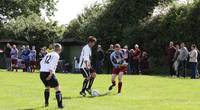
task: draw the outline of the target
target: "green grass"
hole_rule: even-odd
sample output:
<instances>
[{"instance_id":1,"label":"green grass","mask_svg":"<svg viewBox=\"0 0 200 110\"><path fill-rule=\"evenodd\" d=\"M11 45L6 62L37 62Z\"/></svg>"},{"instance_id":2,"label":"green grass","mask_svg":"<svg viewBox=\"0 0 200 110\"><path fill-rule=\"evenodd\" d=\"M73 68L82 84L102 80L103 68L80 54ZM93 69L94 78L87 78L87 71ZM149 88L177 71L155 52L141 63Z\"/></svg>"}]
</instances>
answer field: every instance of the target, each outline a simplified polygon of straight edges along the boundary
<instances>
[{"instance_id":1,"label":"green grass","mask_svg":"<svg viewBox=\"0 0 200 110\"><path fill-rule=\"evenodd\" d=\"M123 92L121 97L116 95L117 90L115 89L108 95L105 96L92 98L88 97L83 98L79 96L79 92L82 84L82 76L78 74L77 75L71 74L57 74L61 87L64 99L63 100L65 106L65 110L200 110L200 80L182 79L175 79L166 77L152 76L142 76L144 75L136 76L125 76L123 80ZM21 73L22 72L17 73L13 72L7 72L0 70L0 110L39 110L43 109L48 110L53 110L57 109L56 105L55 94L54 89L51 90L50 105L48 108L43 108L43 90L44 88L39 78L39 74ZM101 93L106 93L107 89L110 84L111 75L98 75L93 87L94 89L98 89Z\"/></svg>"}]
</instances>

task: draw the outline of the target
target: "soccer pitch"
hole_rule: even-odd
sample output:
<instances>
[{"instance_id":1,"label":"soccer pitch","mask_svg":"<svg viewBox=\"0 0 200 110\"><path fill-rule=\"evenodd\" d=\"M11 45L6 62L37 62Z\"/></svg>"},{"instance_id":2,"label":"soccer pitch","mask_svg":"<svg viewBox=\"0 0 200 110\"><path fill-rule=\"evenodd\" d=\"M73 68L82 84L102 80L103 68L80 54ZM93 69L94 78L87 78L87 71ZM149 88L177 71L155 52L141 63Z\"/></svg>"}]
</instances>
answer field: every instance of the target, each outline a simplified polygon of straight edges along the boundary
<instances>
[{"instance_id":1,"label":"soccer pitch","mask_svg":"<svg viewBox=\"0 0 200 110\"><path fill-rule=\"evenodd\" d=\"M140 76L132 75L126 75L123 79L122 95L117 97L116 92L117 92L116 88L110 93L107 95L99 97L80 97L79 93L82 86L82 75L78 74L57 74L61 87L63 95L64 110L200 110L200 80L182 79L175 79L167 77L152 76L138 75ZM8 72L0 70L0 110L56 110L57 108L55 96L55 92L52 88L50 99L50 106L46 108L43 107L44 100L43 99L43 92L44 88L42 83L39 78L39 74L24 73L20 72ZM96 80L92 88L100 91L100 93L106 93L110 83L111 75L97 75Z\"/></svg>"}]
</instances>

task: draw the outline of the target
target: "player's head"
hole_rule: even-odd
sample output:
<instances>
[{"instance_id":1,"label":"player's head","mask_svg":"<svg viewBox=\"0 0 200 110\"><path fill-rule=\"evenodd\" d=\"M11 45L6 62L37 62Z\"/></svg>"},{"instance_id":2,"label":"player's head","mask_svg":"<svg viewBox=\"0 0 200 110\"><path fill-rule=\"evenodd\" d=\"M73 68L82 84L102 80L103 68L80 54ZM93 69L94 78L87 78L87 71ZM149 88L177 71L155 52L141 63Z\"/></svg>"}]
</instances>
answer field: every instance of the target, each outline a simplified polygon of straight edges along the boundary
<instances>
[{"instance_id":1,"label":"player's head","mask_svg":"<svg viewBox=\"0 0 200 110\"><path fill-rule=\"evenodd\" d=\"M96 44L97 39L93 36L89 36L88 39L88 44L91 48L92 47Z\"/></svg>"},{"instance_id":2,"label":"player's head","mask_svg":"<svg viewBox=\"0 0 200 110\"><path fill-rule=\"evenodd\" d=\"M115 44L115 51L118 52L122 49L121 48L120 44Z\"/></svg>"},{"instance_id":3,"label":"player's head","mask_svg":"<svg viewBox=\"0 0 200 110\"><path fill-rule=\"evenodd\" d=\"M57 43L55 43L54 46L54 51L58 53L59 55L62 51L62 47L61 44Z\"/></svg>"}]
</instances>

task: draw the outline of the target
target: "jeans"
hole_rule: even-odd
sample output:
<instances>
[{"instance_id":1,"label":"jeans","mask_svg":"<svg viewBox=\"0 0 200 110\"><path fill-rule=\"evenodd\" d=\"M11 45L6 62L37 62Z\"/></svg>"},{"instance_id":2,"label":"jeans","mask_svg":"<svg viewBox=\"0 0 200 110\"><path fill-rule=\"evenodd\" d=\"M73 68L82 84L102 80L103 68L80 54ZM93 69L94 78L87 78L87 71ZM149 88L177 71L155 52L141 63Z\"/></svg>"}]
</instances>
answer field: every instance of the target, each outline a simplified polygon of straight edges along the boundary
<instances>
[{"instance_id":1,"label":"jeans","mask_svg":"<svg viewBox=\"0 0 200 110\"><path fill-rule=\"evenodd\" d=\"M197 70L197 62L192 62L190 63L191 65L191 78L194 79L196 78Z\"/></svg>"},{"instance_id":2,"label":"jeans","mask_svg":"<svg viewBox=\"0 0 200 110\"><path fill-rule=\"evenodd\" d=\"M186 68L187 64L186 66L187 62L186 60L181 60L179 64L178 72L178 76L180 76L180 74L183 74L183 77L186 77Z\"/></svg>"}]
</instances>

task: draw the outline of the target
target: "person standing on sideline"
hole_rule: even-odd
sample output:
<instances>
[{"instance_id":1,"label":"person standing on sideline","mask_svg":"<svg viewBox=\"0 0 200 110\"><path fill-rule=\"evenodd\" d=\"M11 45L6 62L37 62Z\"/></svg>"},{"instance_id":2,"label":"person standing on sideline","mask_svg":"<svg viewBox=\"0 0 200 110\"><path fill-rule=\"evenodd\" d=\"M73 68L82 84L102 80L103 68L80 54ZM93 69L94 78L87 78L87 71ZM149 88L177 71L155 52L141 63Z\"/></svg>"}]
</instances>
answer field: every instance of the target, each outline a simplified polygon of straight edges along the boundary
<instances>
[{"instance_id":1,"label":"person standing on sideline","mask_svg":"<svg viewBox=\"0 0 200 110\"><path fill-rule=\"evenodd\" d=\"M170 71L169 70L171 77L175 76L175 71L173 66L174 62L174 57L176 50L174 46L174 42L171 41L169 44L169 46L167 50L167 53L168 63Z\"/></svg>"},{"instance_id":2,"label":"person standing on sideline","mask_svg":"<svg viewBox=\"0 0 200 110\"><path fill-rule=\"evenodd\" d=\"M94 36L90 36L88 39L88 44L84 46L81 52L79 63L79 67L82 74L84 78L84 80L82 86L82 90L80 91L80 95L85 96L86 96L86 92L84 91L87 91L91 96L91 91L92 93L91 89L94 81L96 77L96 71L92 68L91 64L92 48L93 47L95 46L97 40L96 39Z\"/></svg>"},{"instance_id":3,"label":"person standing on sideline","mask_svg":"<svg viewBox=\"0 0 200 110\"><path fill-rule=\"evenodd\" d=\"M6 69L9 71L11 71L11 55L10 54L11 50L11 46L8 42L4 50L4 53L6 65Z\"/></svg>"},{"instance_id":4,"label":"person standing on sideline","mask_svg":"<svg viewBox=\"0 0 200 110\"><path fill-rule=\"evenodd\" d=\"M35 72L36 64L36 55L37 53L35 49L35 46L32 46L32 50L30 50L30 55L29 53L30 61L30 72Z\"/></svg>"},{"instance_id":5,"label":"person standing on sideline","mask_svg":"<svg viewBox=\"0 0 200 110\"><path fill-rule=\"evenodd\" d=\"M104 52L101 46L102 45L98 45L97 50L97 55L96 68L96 72L99 73L103 73L102 68L104 60L104 55L105 57Z\"/></svg>"},{"instance_id":6,"label":"person standing on sideline","mask_svg":"<svg viewBox=\"0 0 200 110\"><path fill-rule=\"evenodd\" d=\"M180 48L179 44L176 44L176 48L175 46L176 50L173 60L174 62L173 66L175 71L176 76L177 74L178 76L178 69L180 61L179 58L180 52Z\"/></svg>"},{"instance_id":7,"label":"person standing on sideline","mask_svg":"<svg viewBox=\"0 0 200 110\"><path fill-rule=\"evenodd\" d=\"M195 44L194 43L191 47L191 51L189 53L189 58L190 56L189 61L191 65L191 79L195 79L197 74L197 70L198 66L197 67L198 63L198 59L197 61L198 55L197 49Z\"/></svg>"},{"instance_id":8,"label":"person standing on sideline","mask_svg":"<svg viewBox=\"0 0 200 110\"><path fill-rule=\"evenodd\" d=\"M128 63L129 59L129 53L128 46L126 44L123 48L122 50L121 48L121 51L124 57L124 59L127 65L125 69L125 73L128 73L128 67L129 63L128 65L129 61Z\"/></svg>"},{"instance_id":9,"label":"person standing on sideline","mask_svg":"<svg viewBox=\"0 0 200 110\"><path fill-rule=\"evenodd\" d=\"M11 67L13 72L15 68L16 72L18 71L18 65L17 67L18 61L18 50L16 46L17 45L13 45L10 53L11 57L12 66Z\"/></svg>"},{"instance_id":10,"label":"person standing on sideline","mask_svg":"<svg viewBox=\"0 0 200 110\"><path fill-rule=\"evenodd\" d=\"M133 59L134 73L135 71L138 75L140 73L139 62L141 54L141 52L139 48L139 45L137 44L135 44L135 48L134 49L133 48L131 52Z\"/></svg>"},{"instance_id":11,"label":"person standing on sideline","mask_svg":"<svg viewBox=\"0 0 200 110\"><path fill-rule=\"evenodd\" d=\"M25 48L25 49L22 54L23 54L25 67L25 72L29 72L30 70L30 57L29 56L30 52L30 48L28 44Z\"/></svg>"},{"instance_id":12,"label":"person standing on sideline","mask_svg":"<svg viewBox=\"0 0 200 110\"><path fill-rule=\"evenodd\" d=\"M114 49L113 46L114 48L113 44L110 44L110 46L106 53L107 69L107 74L110 74L112 71L112 64L110 59L110 55L111 55L113 51L114 53Z\"/></svg>"},{"instance_id":13,"label":"person standing on sideline","mask_svg":"<svg viewBox=\"0 0 200 110\"><path fill-rule=\"evenodd\" d=\"M49 98L50 92L50 88L54 88L56 92L55 94L56 96L57 104L58 108L64 108L63 104L62 103L62 95L59 83L55 75L56 67L57 69L58 62L60 58L59 54L60 54L62 50L62 46L60 44L56 43L55 45L54 43L54 51L49 53L41 60L40 65L40 78L43 83L45 87L44 94L45 102L45 106L46 108L49 104Z\"/></svg>"},{"instance_id":14,"label":"person standing on sideline","mask_svg":"<svg viewBox=\"0 0 200 110\"><path fill-rule=\"evenodd\" d=\"M181 43L180 53L179 58L180 62L178 72L178 77L180 77L180 73L182 73L184 78L186 77L186 71L187 61L189 53L186 47L185 48L185 43Z\"/></svg>"}]
</instances>

